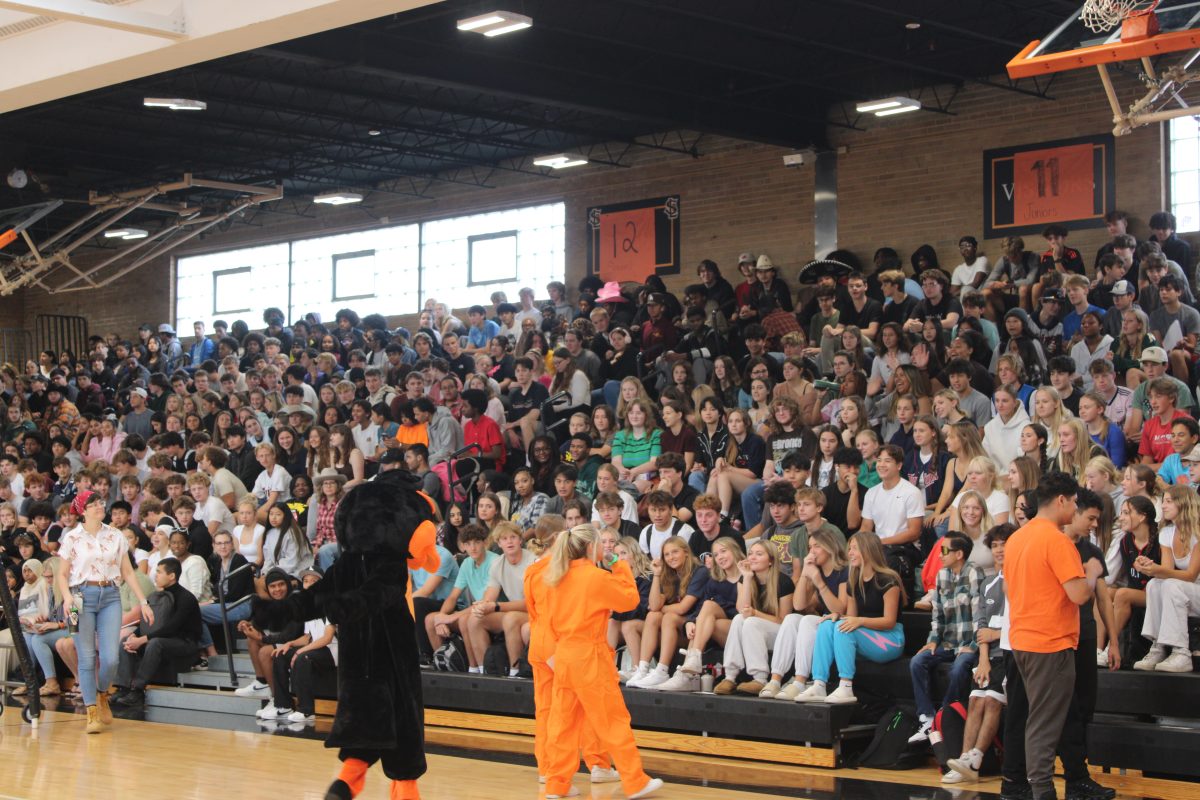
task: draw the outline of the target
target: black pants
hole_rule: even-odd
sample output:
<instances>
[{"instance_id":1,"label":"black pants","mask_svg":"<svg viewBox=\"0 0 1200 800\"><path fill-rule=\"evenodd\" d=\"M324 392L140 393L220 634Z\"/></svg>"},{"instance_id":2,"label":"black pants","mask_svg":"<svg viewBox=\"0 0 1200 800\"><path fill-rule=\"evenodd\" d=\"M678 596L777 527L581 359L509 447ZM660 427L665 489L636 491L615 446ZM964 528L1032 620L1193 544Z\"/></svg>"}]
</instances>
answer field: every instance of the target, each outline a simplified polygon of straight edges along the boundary
<instances>
[{"instance_id":1,"label":"black pants","mask_svg":"<svg viewBox=\"0 0 1200 800\"><path fill-rule=\"evenodd\" d=\"M130 653L122 647L118 666L117 685L138 689L143 689L157 674L164 664L198 654L198 643L189 640L173 638L153 638L135 653Z\"/></svg>"},{"instance_id":2,"label":"black pants","mask_svg":"<svg viewBox=\"0 0 1200 800\"><path fill-rule=\"evenodd\" d=\"M424 625L425 618L432 613L438 613L443 602L429 597L413 597L414 616L419 653L432 659L433 649Z\"/></svg>"},{"instance_id":3,"label":"black pants","mask_svg":"<svg viewBox=\"0 0 1200 800\"><path fill-rule=\"evenodd\" d=\"M290 649L272 659L274 694L274 703L277 708L292 708L292 694L296 696L296 710L309 715L315 712L315 692L317 671L332 671L337 669L332 654L327 646L306 651L296 656L294 665L292 659L297 648Z\"/></svg>"},{"instance_id":4,"label":"black pants","mask_svg":"<svg viewBox=\"0 0 1200 800\"><path fill-rule=\"evenodd\" d=\"M1086 758L1087 748L1086 731L1094 713L1098 680L1095 658L1096 640L1081 640L1074 656L1076 672L1074 691L1057 749L1063 764L1064 776L1067 781L1081 780L1089 775ZM1006 712L1004 730L1004 759L1002 774L1004 782L1020 786L1027 783L1025 752L1025 736L1028 713L1028 698L1020 672L1011 653L1006 653Z\"/></svg>"}]
</instances>

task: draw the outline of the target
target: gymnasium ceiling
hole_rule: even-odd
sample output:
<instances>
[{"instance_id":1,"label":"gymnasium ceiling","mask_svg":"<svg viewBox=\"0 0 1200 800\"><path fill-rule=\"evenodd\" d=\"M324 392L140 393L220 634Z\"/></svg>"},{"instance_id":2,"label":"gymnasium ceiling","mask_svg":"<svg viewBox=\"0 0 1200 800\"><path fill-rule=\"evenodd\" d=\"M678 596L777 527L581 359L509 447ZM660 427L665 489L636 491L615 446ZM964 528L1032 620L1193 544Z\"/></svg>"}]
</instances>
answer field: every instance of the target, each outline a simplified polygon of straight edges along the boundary
<instances>
[{"instance_id":1,"label":"gymnasium ceiling","mask_svg":"<svg viewBox=\"0 0 1200 800\"><path fill-rule=\"evenodd\" d=\"M19 166L34 177L23 191L0 185L0 209L56 197L83 200L89 190L113 191L177 179L185 171L212 180L270 184L281 181L289 201L272 205L272 213L301 213L316 192L347 189L371 193L423 196L438 184L467 184L485 191L499 175L519 171L554 180L553 171L533 166L532 157L563 151L584 151L600 169L618 167L630 152L648 147L703 153L705 135L714 134L791 147L822 146L828 125L855 126L854 113L844 114L839 103L918 91L928 113L954 113L955 87L984 82L998 91L1053 95L1053 87L1005 79L1002 66L1018 49L1056 26L1079 0L516 0L497 3L448 1L93 91L0 115L0 176ZM530 15L534 28L494 39L458 31L454 21L498 7ZM142 108L143 96L201 98L208 110L194 113ZM69 202L42 225L49 230L80 209Z\"/></svg>"}]
</instances>

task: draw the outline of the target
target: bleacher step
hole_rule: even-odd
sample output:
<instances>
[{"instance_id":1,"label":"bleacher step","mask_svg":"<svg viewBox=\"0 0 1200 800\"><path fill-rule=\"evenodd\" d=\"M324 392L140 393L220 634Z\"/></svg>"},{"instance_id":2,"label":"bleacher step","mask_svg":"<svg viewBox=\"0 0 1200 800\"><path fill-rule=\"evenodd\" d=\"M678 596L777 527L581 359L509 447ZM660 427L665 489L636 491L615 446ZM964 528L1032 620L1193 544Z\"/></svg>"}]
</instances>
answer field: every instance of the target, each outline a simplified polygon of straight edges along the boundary
<instances>
[{"instance_id":1,"label":"bleacher step","mask_svg":"<svg viewBox=\"0 0 1200 800\"><path fill-rule=\"evenodd\" d=\"M264 729L252 715L233 714L154 706L146 706L145 721L241 732L260 732Z\"/></svg>"},{"instance_id":2,"label":"bleacher step","mask_svg":"<svg viewBox=\"0 0 1200 800\"><path fill-rule=\"evenodd\" d=\"M263 705L263 699L250 697L242 697L230 692L220 692L205 688L185 688L152 686L146 691L146 707L162 708L213 713L253 716Z\"/></svg>"},{"instance_id":3,"label":"bleacher step","mask_svg":"<svg viewBox=\"0 0 1200 800\"><path fill-rule=\"evenodd\" d=\"M254 673L254 668L250 656L245 653L236 653L233 658L235 671L239 674ZM227 674L228 670L228 656L224 655L218 655L209 658L209 663L210 671L216 672L221 671Z\"/></svg>"},{"instance_id":4,"label":"bleacher step","mask_svg":"<svg viewBox=\"0 0 1200 800\"><path fill-rule=\"evenodd\" d=\"M237 687L233 686L227 671L211 670L205 671L198 671L182 672L177 675L177 683L183 686L189 686L229 690L250 684L255 678L254 673L239 672Z\"/></svg>"}]
</instances>

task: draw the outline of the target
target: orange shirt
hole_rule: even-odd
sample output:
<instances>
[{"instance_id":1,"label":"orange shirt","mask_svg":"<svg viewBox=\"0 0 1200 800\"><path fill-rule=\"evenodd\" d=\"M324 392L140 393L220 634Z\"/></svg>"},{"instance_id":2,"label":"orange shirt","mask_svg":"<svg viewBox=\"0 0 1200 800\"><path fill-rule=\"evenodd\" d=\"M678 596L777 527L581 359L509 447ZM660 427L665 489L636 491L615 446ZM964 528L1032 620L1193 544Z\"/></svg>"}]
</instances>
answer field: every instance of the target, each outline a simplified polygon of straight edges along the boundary
<instances>
[{"instance_id":1,"label":"orange shirt","mask_svg":"<svg viewBox=\"0 0 1200 800\"><path fill-rule=\"evenodd\" d=\"M429 446L427 424L418 424L410 425L400 424L396 437L400 445L407 446L417 443Z\"/></svg>"},{"instance_id":2,"label":"orange shirt","mask_svg":"<svg viewBox=\"0 0 1200 800\"><path fill-rule=\"evenodd\" d=\"M410 613L415 613L413 608L411 572L416 569L424 569L430 573L434 573L440 566L441 560L436 547L436 528L431 520L425 520L420 523L410 539L409 556L407 563L410 574L406 590L406 595ZM435 508L434 501L422 492L417 493L430 503L431 509Z\"/></svg>"},{"instance_id":3,"label":"orange shirt","mask_svg":"<svg viewBox=\"0 0 1200 800\"><path fill-rule=\"evenodd\" d=\"M1056 525L1042 518L1035 518L1013 534L1006 544L1004 570L1010 621L1009 639L1014 650L1043 653L1051 653L1074 648L1078 645L1080 626L1079 606L1072 602L1062 587L1069 580L1086 577L1079 554L1073 543Z\"/></svg>"},{"instance_id":4,"label":"orange shirt","mask_svg":"<svg viewBox=\"0 0 1200 800\"><path fill-rule=\"evenodd\" d=\"M549 589L542 613L551 629L551 635L557 640L556 659L563 660L594 657L597 647L607 647L606 633L609 620L613 611L622 612L636 609L640 598L630 567L623 561L618 561L609 573L583 558L572 562L568 573L558 585Z\"/></svg>"}]
</instances>

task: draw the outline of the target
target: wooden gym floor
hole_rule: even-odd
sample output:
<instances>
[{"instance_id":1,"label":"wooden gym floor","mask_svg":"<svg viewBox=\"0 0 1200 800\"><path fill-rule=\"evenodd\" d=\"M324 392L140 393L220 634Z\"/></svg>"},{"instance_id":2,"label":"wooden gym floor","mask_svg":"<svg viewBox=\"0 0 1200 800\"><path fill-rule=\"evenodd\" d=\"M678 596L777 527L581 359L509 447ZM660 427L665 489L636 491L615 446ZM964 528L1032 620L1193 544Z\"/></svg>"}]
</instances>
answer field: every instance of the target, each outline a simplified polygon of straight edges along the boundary
<instances>
[{"instance_id":1,"label":"wooden gym floor","mask_svg":"<svg viewBox=\"0 0 1200 800\"><path fill-rule=\"evenodd\" d=\"M83 715L46 711L37 731L21 722L18 709L9 707L0 719L0 759L5 775L0 800L32 800L36 798L209 798L225 796L246 800L289 798L320 798L337 769L336 756L318 740L330 720L322 717L306 736L240 732L117 719L110 733L86 737ZM649 773L667 778L669 784L658 796L666 800L747 800L769 796L889 800L917 798L970 800L996 796L998 780L958 786L954 794L940 790L936 769L901 772L812 768L651 750L643 753ZM525 800L541 797L525 736L428 724L429 772L420 783L425 800ZM1096 775L1098 781L1117 788L1122 796L1182 800L1200 795L1196 784L1146 779L1136 776ZM369 777L363 800L381 800L388 795L388 781L377 766ZM597 800L623 797L618 784L603 784L590 793ZM574 781L586 798L590 784L582 773ZM690 776L690 783L671 781L670 774Z\"/></svg>"}]
</instances>

